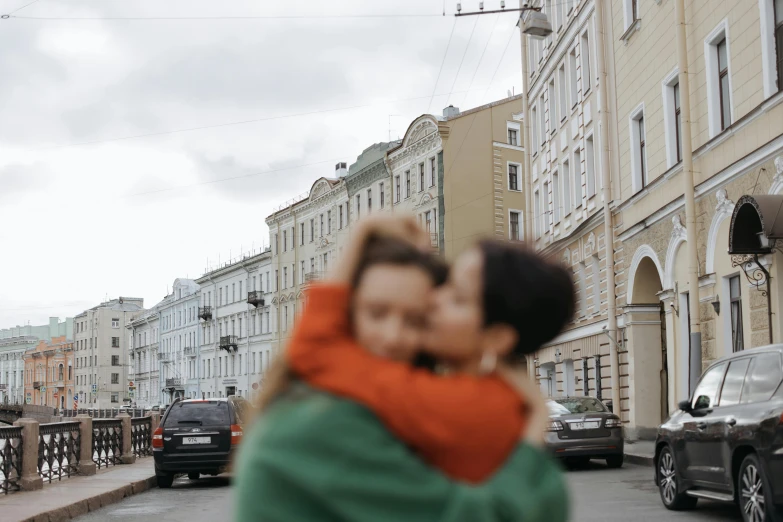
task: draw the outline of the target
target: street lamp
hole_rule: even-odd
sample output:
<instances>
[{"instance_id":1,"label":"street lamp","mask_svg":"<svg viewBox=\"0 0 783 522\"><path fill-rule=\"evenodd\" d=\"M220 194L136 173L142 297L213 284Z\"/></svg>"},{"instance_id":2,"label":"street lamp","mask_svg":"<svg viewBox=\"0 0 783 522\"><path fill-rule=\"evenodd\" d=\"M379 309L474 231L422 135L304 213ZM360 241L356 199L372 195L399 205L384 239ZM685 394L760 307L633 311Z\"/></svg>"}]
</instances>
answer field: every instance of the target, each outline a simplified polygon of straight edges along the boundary
<instances>
[{"instance_id":1,"label":"street lamp","mask_svg":"<svg viewBox=\"0 0 783 522\"><path fill-rule=\"evenodd\" d=\"M496 13L515 12L530 12L530 14L522 24L522 33L537 38L542 39L547 37L553 32L551 24L548 19L547 15L541 11L542 7L531 7L528 2L523 2L521 8L505 9L505 1L500 1L501 9L497 10L484 10L484 2L480 2L480 11L461 13L462 4L457 2L457 8L456 17Z\"/></svg>"}]
</instances>

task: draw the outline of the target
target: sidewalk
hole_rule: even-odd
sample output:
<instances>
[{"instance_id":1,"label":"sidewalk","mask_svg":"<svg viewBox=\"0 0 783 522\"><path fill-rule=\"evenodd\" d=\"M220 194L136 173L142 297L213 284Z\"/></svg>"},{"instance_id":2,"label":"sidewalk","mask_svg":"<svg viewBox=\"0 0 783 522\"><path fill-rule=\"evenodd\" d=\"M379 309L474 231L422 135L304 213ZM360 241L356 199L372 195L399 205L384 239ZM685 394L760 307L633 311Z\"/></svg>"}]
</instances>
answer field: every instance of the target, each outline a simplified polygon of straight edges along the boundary
<instances>
[{"instance_id":1,"label":"sidewalk","mask_svg":"<svg viewBox=\"0 0 783 522\"><path fill-rule=\"evenodd\" d=\"M625 441L624 447L625 461L634 464L648 466L653 466L653 460L655 448L655 444L654 441L644 441L640 440L635 442Z\"/></svg>"},{"instance_id":2,"label":"sidewalk","mask_svg":"<svg viewBox=\"0 0 783 522\"><path fill-rule=\"evenodd\" d=\"M43 490L11 493L0 497L0 518L4 522L28 521L33 522L57 522L71 519L119 501L126 497L134 495L155 487L154 464L151 456L137 460L136 464L112 466L91 476L76 476L48 484L44 483Z\"/></svg>"}]
</instances>

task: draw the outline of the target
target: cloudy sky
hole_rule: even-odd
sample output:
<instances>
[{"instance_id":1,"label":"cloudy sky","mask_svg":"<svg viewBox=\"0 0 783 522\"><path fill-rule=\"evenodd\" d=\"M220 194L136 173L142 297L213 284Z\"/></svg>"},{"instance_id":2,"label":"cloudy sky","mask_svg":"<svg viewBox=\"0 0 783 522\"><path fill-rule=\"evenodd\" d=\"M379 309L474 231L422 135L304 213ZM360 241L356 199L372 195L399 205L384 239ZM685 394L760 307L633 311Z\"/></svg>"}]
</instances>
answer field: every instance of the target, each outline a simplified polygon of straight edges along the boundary
<instances>
[{"instance_id":1,"label":"cloudy sky","mask_svg":"<svg viewBox=\"0 0 783 522\"><path fill-rule=\"evenodd\" d=\"M0 0L0 13L14 13L0 22L0 328L74 315L108 297L141 296L150 307L162 298L176 277L198 278L207 267L269 242L265 218L275 207L308 190L316 178L331 174L337 160L351 163L366 146L402 135L412 119L425 112L439 114L448 103L467 109L520 91L519 41L514 14L453 18L455 2L439 0L295 0L40 0L15 12L32 0ZM465 0L462 10L476 10L479 1ZM487 10L499 7L499 0L486 0Z\"/></svg>"}]
</instances>

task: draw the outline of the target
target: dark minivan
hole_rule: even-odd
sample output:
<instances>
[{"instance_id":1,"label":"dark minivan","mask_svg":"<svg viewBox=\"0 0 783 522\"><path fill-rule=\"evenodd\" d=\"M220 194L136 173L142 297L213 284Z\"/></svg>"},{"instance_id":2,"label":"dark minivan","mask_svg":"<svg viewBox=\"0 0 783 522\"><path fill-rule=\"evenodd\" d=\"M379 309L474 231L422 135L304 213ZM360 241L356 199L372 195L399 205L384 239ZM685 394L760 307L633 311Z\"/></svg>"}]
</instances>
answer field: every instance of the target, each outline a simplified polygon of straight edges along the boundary
<instances>
[{"instance_id":1,"label":"dark minivan","mask_svg":"<svg viewBox=\"0 0 783 522\"><path fill-rule=\"evenodd\" d=\"M745 521L759 522L783 520L783 384L783 345L773 345L735 353L712 364L703 374L690 400L681 402L678 410L660 426L656 442L655 463L655 478L664 506L674 510L694 508L699 498L738 503Z\"/></svg>"},{"instance_id":2,"label":"dark minivan","mask_svg":"<svg viewBox=\"0 0 783 522\"><path fill-rule=\"evenodd\" d=\"M235 450L242 440L244 420L248 412L248 402L240 397L201 399L176 400L167 410L159 426L153 434L152 441L155 469L158 486L162 488L170 488L177 474L187 473L190 480L197 480L201 474L215 475L227 471Z\"/></svg>"}]
</instances>

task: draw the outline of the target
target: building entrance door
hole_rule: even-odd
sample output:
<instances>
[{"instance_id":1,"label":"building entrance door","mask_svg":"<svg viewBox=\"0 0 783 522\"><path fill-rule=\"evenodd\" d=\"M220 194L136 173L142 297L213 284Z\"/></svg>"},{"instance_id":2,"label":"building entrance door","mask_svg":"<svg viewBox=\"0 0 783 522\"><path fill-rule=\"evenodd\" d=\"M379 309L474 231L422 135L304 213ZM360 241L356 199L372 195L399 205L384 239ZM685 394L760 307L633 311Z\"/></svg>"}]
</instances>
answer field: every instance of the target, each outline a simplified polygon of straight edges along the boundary
<instances>
[{"instance_id":1,"label":"building entrance door","mask_svg":"<svg viewBox=\"0 0 783 522\"><path fill-rule=\"evenodd\" d=\"M231 396L236 395L236 387L234 386L227 386L226 389L226 397L230 397Z\"/></svg>"}]
</instances>

